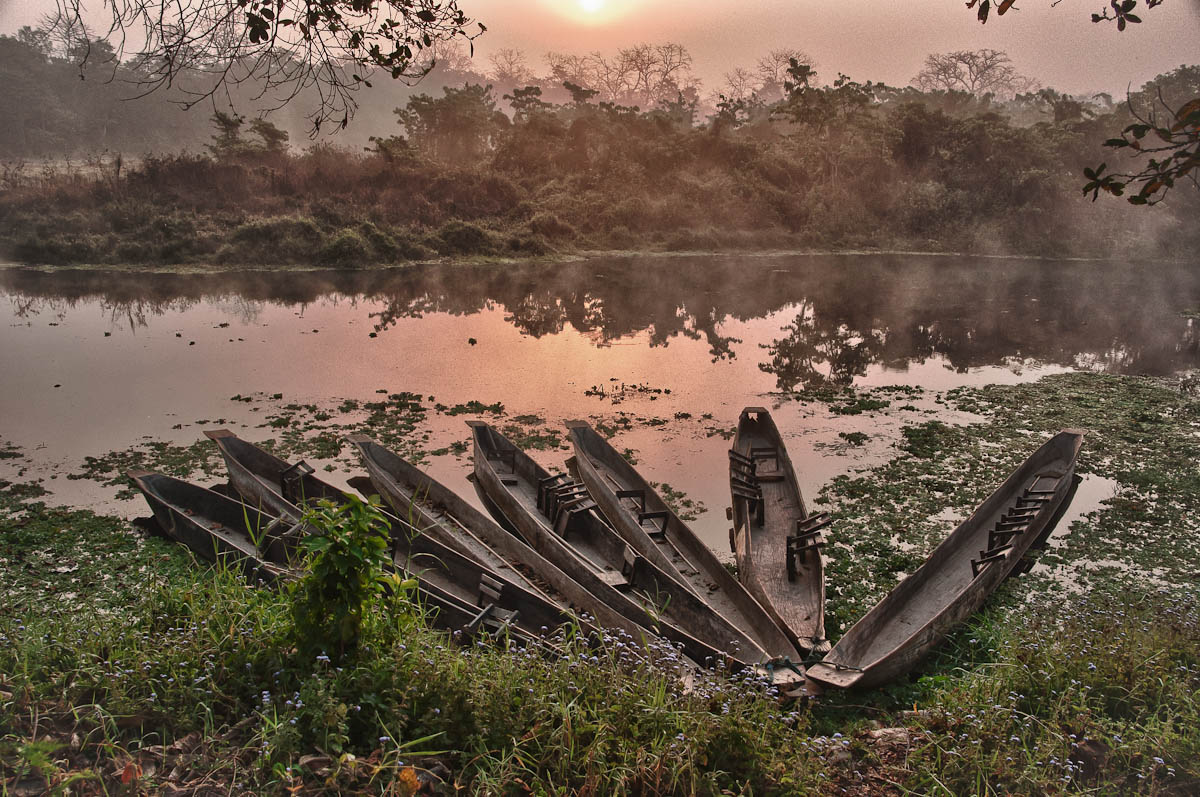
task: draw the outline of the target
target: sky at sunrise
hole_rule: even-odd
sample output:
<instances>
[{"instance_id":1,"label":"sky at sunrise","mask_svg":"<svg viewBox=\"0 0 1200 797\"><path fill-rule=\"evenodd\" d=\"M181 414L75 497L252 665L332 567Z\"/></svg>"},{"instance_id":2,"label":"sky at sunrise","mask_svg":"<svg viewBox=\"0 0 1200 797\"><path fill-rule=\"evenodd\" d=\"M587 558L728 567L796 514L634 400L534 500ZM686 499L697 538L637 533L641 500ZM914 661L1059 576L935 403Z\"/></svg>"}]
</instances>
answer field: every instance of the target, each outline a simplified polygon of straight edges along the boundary
<instances>
[{"instance_id":1,"label":"sky at sunrise","mask_svg":"<svg viewBox=\"0 0 1200 797\"><path fill-rule=\"evenodd\" d=\"M990 47L1008 52L1018 70L1064 92L1105 91L1119 94L1181 64L1200 62L1200 0L1168 0L1158 9L1141 11L1144 23L1119 33L1112 24L1091 24L1090 15L1107 5L1103 0L1025 0L1004 16L980 25L961 0L925 0L904 2L867 0L460 0L460 7L489 29L476 43L476 57L485 72L488 55L501 48L521 48L536 73L546 71L542 55L548 51L582 54L593 51L609 53L630 44L674 41L687 47L694 57L694 68L706 90L719 89L723 74L738 66L751 68L758 57L773 48L801 48L813 58L823 81L843 72L856 79L907 85L929 53ZM54 0L0 0L0 33L11 33L22 25L33 24L54 5ZM102 8L102 0L91 0L94 9Z\"/></svg>"}]
</instances>

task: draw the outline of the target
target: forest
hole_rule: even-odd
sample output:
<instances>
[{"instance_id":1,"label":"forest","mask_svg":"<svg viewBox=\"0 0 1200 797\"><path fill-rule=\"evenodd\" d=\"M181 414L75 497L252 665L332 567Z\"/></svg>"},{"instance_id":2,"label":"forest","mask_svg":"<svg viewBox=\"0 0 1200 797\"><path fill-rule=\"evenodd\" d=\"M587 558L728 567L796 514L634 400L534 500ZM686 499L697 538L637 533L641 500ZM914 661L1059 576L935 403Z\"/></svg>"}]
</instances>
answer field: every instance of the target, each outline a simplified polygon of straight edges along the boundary
<instances>
[{"instance_id":1,"label":"forest","mask_svg":"<svg viewBox=\"0 0 1200 797\"><path fill-rule=\"evenodd\" d=\"M1065 95L1019 73L1006 54L993 50L932 54L909 86L898 87L818 72L801 50L776 50L726 73L722 85L706 92L692 73L689 51L679 44L635 45L611 55L547 53L539 76L519 50L500 50L485 69L455 49L436 55L429 76L415 88L380 77L342 133L315 135L293 103L277 113L249 82L235 86L220 109L199 75L137 99L127 99L144 80L102 41L92 41L86 63L45 31L28 28L0 40L0 98L11 117L0 133L0 253L14 261L43 264L183 264L364 266L451 257L522 258L590 251L890 250L1043 256L1184 258L1196 250L1197 192L1177 189L1151 210L1083 193L1084 171L1103 161L1118 169L1122 158L1103 144L1138 119L1200 96L1200 66L1180 66L1121 98Z\"/></svg>"}]
</instances>

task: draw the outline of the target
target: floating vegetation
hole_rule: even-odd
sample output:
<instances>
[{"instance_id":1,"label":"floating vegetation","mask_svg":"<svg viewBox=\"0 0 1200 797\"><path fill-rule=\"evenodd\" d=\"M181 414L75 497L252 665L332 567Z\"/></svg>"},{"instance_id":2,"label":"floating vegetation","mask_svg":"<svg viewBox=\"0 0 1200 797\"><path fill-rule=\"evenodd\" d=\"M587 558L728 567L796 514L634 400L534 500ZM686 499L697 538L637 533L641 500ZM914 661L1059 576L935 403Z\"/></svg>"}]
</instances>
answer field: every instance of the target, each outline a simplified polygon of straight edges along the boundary
<instances>
[{"instance_id":1,"label":"floating vegetation","mask_svg":"<svg viewBox=\"0 0 1200 797\"><path fill-rule=\"evenodd\" d=\"M441 404L434 405L434 410L444 415L454 416L467 414L476 416L489 414L498 416L504 414L504 407L502 403L485 404L475 399L464 404L458 404L451 407Z\"/></svg>"},{"instance_id":2,"label":"floating vegetation","mask_svg":"<svg viewBox=\"0 0 1200 797\"><path fill-rule=\"evenodd\" d=\"M660 388L641 383L630 384L618 381L617 377L611 377L608 385L601 384L593 386L584 391L584 395L608 399L613 405L618 404L627 399L643 395L652 401L663 395L670 395L672 392L670 388Z\"/></svg>"},{"instance_id":3,"label":"floating vegetation","mask_svg":"<svg viewBox=\"0 0 1200 797\"><path fill-rule=\"evenodd\" d=\"M110 452L98 457L86 456L80 471L67 474L66 478L72 480L88 479L107 486L120 487L115 496L121 499L129 499L135 497L137 493L129 484L125 474L131 470L153 470L180 478L186 478L198 473L208 477L214 477L223 472L223 464L215 445L204 438L185 447L161 441L144 441L126 450Z\"/></svg>"},{"instance_id":4,"label":"floating vegetation","mask_svg":"<svg viewBox=\"0 0 1200 797\"><path fill-rule=\"evenodd\" d=\"M669 484L650 481L649 485L653 488L672 511L684 522L691 522L696 520L708 510L702 501L690 498L685 492L675 489Z\"/></svg>"}]
</instances>

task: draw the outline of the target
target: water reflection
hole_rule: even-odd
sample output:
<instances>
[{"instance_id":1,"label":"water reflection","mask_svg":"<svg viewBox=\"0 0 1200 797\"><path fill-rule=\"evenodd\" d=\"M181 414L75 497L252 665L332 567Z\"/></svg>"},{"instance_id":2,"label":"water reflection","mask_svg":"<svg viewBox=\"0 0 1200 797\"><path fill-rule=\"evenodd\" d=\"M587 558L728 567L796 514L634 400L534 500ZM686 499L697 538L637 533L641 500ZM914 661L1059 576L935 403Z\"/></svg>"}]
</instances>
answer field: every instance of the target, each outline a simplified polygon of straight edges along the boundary
<instances>
[{"instance_id":1,"label":"water reflection","mask_svg":"<svg viewBox=\"0 0 1200 797\"><path fill-rule=\"evenodd\" d=\"M404 320L434 313L469 315L500 308L507 323L533 339L557 335L570 326L601 347L635 334L645 334L651 346L667 346L678 337L706 342L713 362L734 359L743 340L726 332L754 330L753 345L740 351L762 359L758 366L775 377L779 390L853 381L874 364L898 371L936 356L958 371L1019 360L1128 373L1165 374L1200 363L1200 330L1188 313L1200 308L1200 274L1188 266L1075 263L916 256L794 256L786 257L698 257L605 259L558 264L482 266L430 266L393 270L147 274L133 272L0 270L0 288L7 293L16 317L63 316L79 304L100 304L116 326L133 330L150 325L155 317L203 302L218 305L234 319L252 323L265 305L286 305L301 312L312 303L362 304L377 334Z\"/></svg>"}]
</instances>

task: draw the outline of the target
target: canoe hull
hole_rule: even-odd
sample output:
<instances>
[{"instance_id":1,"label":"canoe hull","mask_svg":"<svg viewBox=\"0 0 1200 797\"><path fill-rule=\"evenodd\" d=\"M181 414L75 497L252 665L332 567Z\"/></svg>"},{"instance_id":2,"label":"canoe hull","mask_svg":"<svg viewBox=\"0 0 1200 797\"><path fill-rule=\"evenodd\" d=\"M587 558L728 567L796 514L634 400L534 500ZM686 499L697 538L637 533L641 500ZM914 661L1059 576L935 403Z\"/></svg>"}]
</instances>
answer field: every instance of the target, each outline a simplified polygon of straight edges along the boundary
<instances>
[{"instance_id":1,"label":"canoe hull","mask_svg":"<svg viewBox=\"0 0 1200 797\"><path fill-rule=\"evenodd\" d=\"M738 568L739 580L787 634L791 642L806 653L828 651L824 620L825 587L823 557L818 548L794 559L794 573L788 573L787 538L795 532L796 524L810 518L792 464L777 428L766 409L749 406L741 414L731 453L755 461L759 474L757 486L761 494L761 524L756 509L736 484L738 478L731 465L731 492L733 523L731 542Z\"/></svg>"},{"instance_id":2,"label":"canoe hull","mask_svg":"<svg viewBox=\"0 0 1200 797\"><path fill-rule=\"evenodd\" d=\"M631 633L641 631L638 627L601 601L548 559L525 543L522 539L476 509L447 487L372 440L362 436L353 436L349 440L358 446L372 483L389 504L398 510L416 503L426 515L436 520L436 515L427 509L431 505L451 518L493 551L527 572L535 581L546 585L553 594L578 611L587 612L600 626L621 628ZM411 499L414 495L421 497L417 503Z\"/></svg>"},{"instance_id":3,"label":"canoe hull","mask_svg":"<svg viewBox=\"0 0 1200 797\"><path fill-rule=\"evenodd\" d=\"M712 606L717 613L761 650L773 657L799 658L795 648L772 617L665 502L640 474L585 422L567 422L576 454L576 467L590 494L615 530L639 552L651 549L672 569L667 571ZM652 516L647 522L660 525L661 533L653 540L639 521L638 508ZM641 498L621 498L616 491L641 493Z\"/></svg>"},{"instance_id":4,"label":"canoe hull","mask_svg":"<svg viewBox=\"0 0 1200 797\"><path fill-rule=\"evenodd\" d=\"M680 612L690 612L689 600L699 602L698 598L631 550L627 550L625 566L616 562L604 572L594 561L585 561L584 555L560 539L537 509L531 507L531 497L525 494L550 474L484 422L468 422L474 434L474 460L476 483L498 514L498 520L517 531L536 550L575 580L586 590L618 613L629 623L681 645L686 655L699 663L735 660L742 664L754 664L756 656L722 650L698 638L690 627L684 627L676 619ZM677 590L666 604L669 614L652 615L626 592L630 584L656 584L659 589ZM616 534L589 511L579 518L588 527L582 535ZM498 473L495 463L502 460L505 474Z\"/></svg>"},{"instance_id":5,"label":"canoe hull","mask_svg":"<svg viewBox=\"0 0 1200 797\"><path fill-rule=\"evenodd\" d=\"M205 560L237 565L249 581L276 582L284 573L282 568L265 560L249 531L265 531L273 519L220 494L163 474L141 471L134 471L127 474L145 498L160 528L173 540L184 545Z\"/></svg>"},{"instance_id":6,"label":"canoe hull","mask_svg":"<svg viewBox=\"0 0 1200 797\"><path fill-rule=\"evenodd\" d=\"M886 596L842 637L824 661L809 668L809 677L823 685L846 688L879 686L909 671L940 642L950 630L979 609L990 594L1012 572L1033 543L1047 531L1073 487L1076 460L1084 433L1066 429L1037 450L931 553L927 561ZM999 539L1008 546L990 562L977 566L991 539ZM1020 532L1010 537L995 537L997 528L1009 528L1013 522L1002 518L1020 516Z\"/></svg>"}]
</instances>

